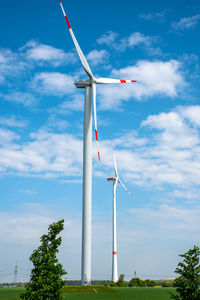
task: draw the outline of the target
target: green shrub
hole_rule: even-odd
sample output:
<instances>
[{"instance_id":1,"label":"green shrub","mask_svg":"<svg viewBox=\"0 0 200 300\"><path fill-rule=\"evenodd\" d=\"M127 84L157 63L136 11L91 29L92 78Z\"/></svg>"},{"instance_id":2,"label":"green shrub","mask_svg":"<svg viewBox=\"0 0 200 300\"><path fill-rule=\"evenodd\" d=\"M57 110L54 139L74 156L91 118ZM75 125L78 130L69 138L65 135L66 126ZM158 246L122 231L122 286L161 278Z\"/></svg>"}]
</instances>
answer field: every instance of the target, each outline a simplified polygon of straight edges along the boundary
<instances>
[{"instance_id":1,"label":"green shrub","mask_svg":"<svg viewBox=\"0 0 200 300\"><path fill-rule=\"evenodd\" d=\"M162 287L173 287L173 282L163 282Z\"/></svg>"},{"instance_id":2,"label":"green shrub","mask_svg":"<svg viewBox=\"0 0 200 300\"><path fill-rule=\"evenodd\" d=\"M144 281L145 285L145 286L150 287L156 286L155 285L155 281L153 280L147 279Z\"/></svg>"},{"instance_id":3,"label":"green shrub","mask_svg":"<svg viewBox=\"0 0 200 300\"><path fill-rule=\"evenodd\" d=\"M110 287L117 287L117 286L116 282L112 281L110 283Z\"/></svg>"},{"instance_id":4,"label":"green shrub","mask_svg":"<svg viewBox=\"0 0 200 300\"><path fill-rule=\"evenodd\" d=\"M146 284L150 284L149 282L152 280L147 279L147 282L148 283L146 283L146 281L144 281L141 279L137 277L135 278L133 278L129 281L128 286L131 287L144 287L148 285Z\"/></svg>"},{"instance_id":5,"label":"green shrub","mask_svg":"<svg viewBox=\"0 0 200 300\"><path fill-rule=\"evenodd\" d=\"M104 284L105 287L110 287L110 284L106 281Z\"/></svg>"},{"instance_id":6,"label":"green shrub","mask_svg":"<svg viewBox=\"0 0 200 300\"><path fill-rule=\"evenodd\" d=\"M118 286L121 287L128 287L128 283L124 280L124 274L120 274L119 279L117 283Z\"/></svg>"}]
</instances>

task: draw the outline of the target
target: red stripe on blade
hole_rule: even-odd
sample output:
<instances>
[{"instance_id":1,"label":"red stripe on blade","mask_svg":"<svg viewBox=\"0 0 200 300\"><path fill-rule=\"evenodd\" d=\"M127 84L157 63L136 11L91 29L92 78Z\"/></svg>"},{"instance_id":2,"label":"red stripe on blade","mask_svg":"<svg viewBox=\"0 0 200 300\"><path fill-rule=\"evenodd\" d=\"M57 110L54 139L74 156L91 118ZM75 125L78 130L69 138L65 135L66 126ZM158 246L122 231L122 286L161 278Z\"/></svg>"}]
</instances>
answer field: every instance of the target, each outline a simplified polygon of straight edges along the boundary
<instances>
[{"instance_id":1,"label":"red stripe on blade","mask_svg":"<svg viewBox=\"0 0 200 300\"><path fill-rule=\"evenodd\" d=\"M97 142L98 140L98 136L96 128L95 130L95 134Z\"/></svg>"},{"instance_id":2,"label":"red stripe on blade","mask_svg":"<svg viewBox=\"0 0 200 300\"><path fill-rule=\"evenodd\" d=\"M67 23L69 29L71 29L70 23L69 22L67 18L67 16L65 16L65 19Z\"/></svg>"},{"instance_id":3,"label":"red stripe on blade","mask_svg":"<svg viewBox=\"0 0 200 300\"><path fill-rule=\"evenodd\" d=\"M136 80L131 80L131 82L136 82Z\"/></svg>"},{"instance_id":4,"label":"red stripe on blade","mask_svg":"<svg viewBox=\"0 0 200 300\"><path fill-rule=\"evenodd\" d=\"M100 154L98 150L98 159L100 163Z\"/></svg>"},{"instance_id":5,"label":"red stripe on blade","mask_svg":"<svg viewBox=\"0 0 200 300\"><path fill-rule=\"evenodd\" d=\"M114 181L116 179L114 178L107 178L107 181Z\"/></svg>"},{"instance_id":6,"label":"red stripe on blade","mask_svg":"<svg viewBox=\"0 0 200 300\"><path fill-rule=\"evenodd\" d=\"M58 1L61 3L61 0Z\"/></svg>"},{"instance_id":7,"label":"red stripe on blade","mask_svg":"<svg viewBox=\"0 0 200 300\"><path fill-rule=\"evenodd\" d=\"M126 80L120 80L121 83L126 83Z\"/></svg>"}]
</instances>

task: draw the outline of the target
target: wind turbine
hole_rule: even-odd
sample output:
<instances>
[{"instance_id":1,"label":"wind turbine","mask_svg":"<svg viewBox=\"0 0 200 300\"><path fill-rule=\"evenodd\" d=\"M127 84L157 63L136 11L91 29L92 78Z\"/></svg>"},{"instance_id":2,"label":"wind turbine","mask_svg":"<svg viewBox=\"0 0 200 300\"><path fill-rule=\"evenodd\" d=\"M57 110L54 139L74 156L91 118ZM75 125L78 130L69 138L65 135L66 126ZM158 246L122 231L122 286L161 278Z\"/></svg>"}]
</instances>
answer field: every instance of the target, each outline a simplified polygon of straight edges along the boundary
<instances>
[{"instance_id":1,"label":"wind turbine","mask_svg":"<svg viewBox=\"0 0 200 300\"><path fill-rule=\"evenodd\" d=\"M100 162L100 154L98 148L97 118L96 113L96 84L127 83L137 82L134 80L112 79L108 78L96 78L93 74L85 57L77 41L63 7L61 0L59 0L60 5L71 36L84 69L89 78L90 79L79 81L75 83L76 87L79 88L85 89L84 117L84 125L83 148L83 193L82 216L82 258L81 275L81 279L82 285L90 285L91 281L91 228L92 212L91 214L92 206L92 124L91 101L91 90L92 88L93 107L94 121L95 133L97 148L98 159Z\"/></svg>"},{"instance_id":2,"label":"wind turbine","mask_svg":"<svg viewBox=\"0 0 200 300\"><path fill-rule=\"evenodd\" d=\"M113 236L112 261L112 281L117 282L118 280L118 274L117 255L117 237L116 218L116 190L118 182L119 182L126 191L127 192L128 192L130 196L131 194L127 189L123 183L121 181L118 175L117 165L116 160L115 151L115 147L113 143L114 162L115 173L115 177L111 178L107 178L107 181L112 181L113 183Z\"/></svg>"}]
</instances>

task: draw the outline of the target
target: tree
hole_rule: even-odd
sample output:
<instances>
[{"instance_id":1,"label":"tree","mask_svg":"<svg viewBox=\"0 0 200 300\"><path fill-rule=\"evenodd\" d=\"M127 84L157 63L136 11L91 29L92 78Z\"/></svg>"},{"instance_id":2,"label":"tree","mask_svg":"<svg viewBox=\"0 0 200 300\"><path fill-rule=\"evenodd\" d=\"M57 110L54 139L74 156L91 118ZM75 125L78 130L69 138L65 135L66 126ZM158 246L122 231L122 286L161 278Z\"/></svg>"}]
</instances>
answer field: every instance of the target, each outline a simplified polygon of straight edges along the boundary
<instances>
[{"instance_id":1,"label":"tree","mask_svg":"<svg viewBox=\"0 0 200 300\"><path fill-rule=\"evenodd\" d=\"M116 284L120 287L127 287L128 285L128 284L124 279L124 274L120 274L119 279Z\"/></svg>"},{"instance_id":2,"label":"tree","mask_svg":"<svg viewBox=\"0 0 200 300\"><path fill-rule=\"evenodd\" d=\"M20 296L21 299L30 300L59 300L63 299L63 294L62 290L64 283L61 276L66 273L62 266L58 261L56 255L58 252L58 248L60 245L62 240L61 237L56 238L59 233L63 230L64 226L64 220L61 220L56 223L50 224L48 230L48 234L45 234L40 238L41 244L36 250L35 249L30 257L30 259L35 267L32 269L30 282L26 286L25 293Z\"/></svg>"},{"instance_id":3,"label":"tree","mask_svg":"<svg viewBox=\"0 0 200 300\"><path fill-rule=\"evenodd\" d=\"M117 286L116 282L112 281L110 283L110 287L117 287Z\"/></svg>"},{"instance_id":4,"label":"tree","mask_svg":"<svg viewBox=\"0 0 200 300\"><path fill-rule=\"evenodd\" d=\"M129 284L128 282L129 287L145 287L145 281L144 281L141 279L137 277L135 278L134 276L129 282Z\"/></svg>"},{"instance_id":5,"label":"tree","mask_svg":"<svg viewBox=\"0 0 200 300\"><path fill-rule=\"evenodd\" d=\"M150 287L156 286L155 285L155 281L153 280L147 279L144 281L145 285L145 286Z\"/></svg>"},{"instance_id":6,"label":"tree","mask_svg":"<svg viewBox=\"0 0 200 300\"><path fill-rule=\"evenodd\" d=\"M138 285L137 280L134 276L129 282L129 284L128 282L129 287L137 287Z\"/></svg>"},{"instance_id":7,"label":"tree","mask_svg":"<svg viewBox=\"0 0 200 300\"><path fill-rule=\"evenodd\" d=\"M179 262L175 272L180 275L179 277L175 279L174 284L175 287L177 287L177 291L180 295L171 295L171 298L179 300L199 300L200 298L200 271L199 258L200 252L198 247L194 245L194 248L189 250L189 251L184 254L178 255L183 258L183 262Z\"/></svg>"},{"instance_id":8,"label":"tree","mask_svg":"<svg viewBox=\"0 0 200 300\"><path fill-rule=\"evenodd\" d=\"M173 287L174 286L173 282L169 281L165 281L162 283L162 287Z\"/></svg>"}]
</instances>

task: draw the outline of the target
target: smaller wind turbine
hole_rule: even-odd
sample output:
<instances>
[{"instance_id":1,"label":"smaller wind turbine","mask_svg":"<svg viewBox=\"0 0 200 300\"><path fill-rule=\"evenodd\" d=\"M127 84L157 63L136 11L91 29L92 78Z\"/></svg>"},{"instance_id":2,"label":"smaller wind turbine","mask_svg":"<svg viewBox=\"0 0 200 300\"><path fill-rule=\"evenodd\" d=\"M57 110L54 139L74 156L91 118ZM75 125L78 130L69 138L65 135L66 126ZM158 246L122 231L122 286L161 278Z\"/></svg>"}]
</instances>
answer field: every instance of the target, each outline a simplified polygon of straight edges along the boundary
<instances>
[{"instance_id":1,"label":"smaller wind turbine","mask_svg":"<svg viewBox=\"0 0 200 300\"><path fill-rule=\"evenodd\" d=\"M115 173L115 177L111 178L107 178L107 181L113 181L113 240L112 265L112 281L117 282L118 280L118 275L117 256L117 237L116 218L116 193L117 183L119 182L122 186L129 194L131 197L131 194L124 185L119 178L118 173L116 160L115 151L115 147L113 143L114 162Z\"/></svg>"}]
</instances>

